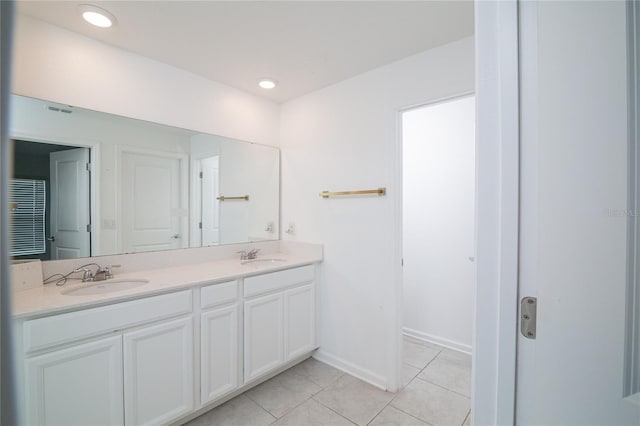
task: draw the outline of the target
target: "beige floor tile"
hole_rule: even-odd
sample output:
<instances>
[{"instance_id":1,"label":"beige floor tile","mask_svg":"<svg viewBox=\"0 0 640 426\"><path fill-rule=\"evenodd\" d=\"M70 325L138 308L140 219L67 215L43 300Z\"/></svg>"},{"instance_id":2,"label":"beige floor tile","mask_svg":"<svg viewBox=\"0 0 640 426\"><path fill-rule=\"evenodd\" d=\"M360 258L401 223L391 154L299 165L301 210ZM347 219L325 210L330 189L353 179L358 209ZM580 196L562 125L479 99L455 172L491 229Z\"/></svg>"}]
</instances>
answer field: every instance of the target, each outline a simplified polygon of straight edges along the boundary
<instances>
[{"instance_id":1,"label":"beige floor tile","mask_svg":"<svg viewBox=\"0 0 640 426\"><path fill-rule=\"evenodd\" d=\"M391 406L387 406L382 411L368 426L428 426L428 424Z\"/></svg>"},{"instance_id":2,"label":"beige floor tile","mask_svg":"<svg viewBox=\"0 0 640 426\"><path fill-rule=\"evenodd\" d=\"M327 407L359 425L366 425L380 412L395 395L381 390L360 380L348 375L343 375L330 386L326 389L314 396L314 399Z\"/></svg>"},{"instance_id":3,"label":"beige floor tile","mask_svg":"<svg viewBox=\"0 0 640 426\"><path fill-rule=\"evenodd\" d=\"M325 388L330 385L345 373L313 358L310 358L293 367L290 371L305 377L323 388Z\"/></svg>"},{"instance_id":4,"label":"beige floor tile","mask_svg":"<svg viewBox=\"0 0 640 426\"><path fill-rule=\"evenodd\" d=\"M417 377L422 379L462 394L469 397L471 390L471 356L466 354L450 350L443 350Z\"/></svg>"},{"instance_id":5,"label":"beige floor tile","mask_svg":"<svg viewBox=\"0 0 640 426\"><path fill-rule=\"evenodd\" d=\"M289 411L302 403L318 392L322 390L319 386L302 376L295 374L289 370L269 380L246 392L247 396L274 416L280 418Z\"/></svg>"},{"instance_id":6,"label":"beige floor tile","mask_svg":"<svg viewBox=\"0 0 640 426\"><path fill-rule=\"evenodd\" d=\"M288 413L271 426L353 426L354 424L346 419L320 404L312 399L310 399Z\"/></svg>"},{"instance_id":7,"label":"beige floor tile","mask_svg":"<svg viewBox=\"0 0 640 426\"><path fill-rule=\"evenodd\" d=\"M407 364L402 364L401 375L401 388L403 388L409 384L421 371L419 368L414 367Z\"/></svg>"},{"instance_id":8,"label":"beige floor tile","mask_svg":"<svg viewBox=\"0 0 640 426\"><path fill-rule=\"evenodd\" d=\"M410 365L417 368L422 369L433 359L438 355L440 351L418 344L403 340L403 363Z\"/></svg>"},{"instance_id":9,"label":"beige floor tile","mask_svg":"<svg viewBox=\"0 0 640 426\"><path fill-rule=\"evenodd\" d=\"M265 426L270 424L276 419L273 416L244 395L240 395L220 406L215 408L186 424L185 426Z\"/></svg>"},{"instance_id":10,"label":"beige floor tile","mask_svg":"<svg viewBox=\"0 0 640 426\"><path fill-rule=\"evenodd\" d=\"M463 422L470 408L470 399L459 394L442 388L438 386L422 380L413 380L408 386L398 393L398 396L392 401L391 405L423 421L435 426L441 426L461 425Z\"/></svg>"}]
</instances>

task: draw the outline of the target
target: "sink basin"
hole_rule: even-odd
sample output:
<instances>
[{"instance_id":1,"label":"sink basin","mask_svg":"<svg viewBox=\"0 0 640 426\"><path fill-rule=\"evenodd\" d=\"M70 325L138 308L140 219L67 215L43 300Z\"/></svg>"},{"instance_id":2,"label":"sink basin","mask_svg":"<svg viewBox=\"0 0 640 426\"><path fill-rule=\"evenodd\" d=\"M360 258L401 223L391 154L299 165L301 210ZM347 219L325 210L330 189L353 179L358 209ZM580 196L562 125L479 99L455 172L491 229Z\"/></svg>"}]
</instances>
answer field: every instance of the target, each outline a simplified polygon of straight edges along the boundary
<instances>
[{"instance_id":1,"label":"sink basin","mask_svg":"<svg viewBox=\"0 0 640 426\"><path fill-rule=\"evenodd\" d=\"M268 258L256 258L258 259L244 260L239 263L243 264L254 264L269 263L284 262L285 260L286 259Z\"/></svg>"},{"instance_id":2,"label":"sink basin","mask_svg":"<svg viewBox=\"0 0 640 426\"><path fill-rule=\"evenodd\" d=\"M89 295L102 294L126 290L136 288L148 284L150 280L144 279L131 279L127 280L108 280L90 283L85 285L69 289L62 291L62 294L67 295L74 296Z\"/></svg>"}]
</instances>

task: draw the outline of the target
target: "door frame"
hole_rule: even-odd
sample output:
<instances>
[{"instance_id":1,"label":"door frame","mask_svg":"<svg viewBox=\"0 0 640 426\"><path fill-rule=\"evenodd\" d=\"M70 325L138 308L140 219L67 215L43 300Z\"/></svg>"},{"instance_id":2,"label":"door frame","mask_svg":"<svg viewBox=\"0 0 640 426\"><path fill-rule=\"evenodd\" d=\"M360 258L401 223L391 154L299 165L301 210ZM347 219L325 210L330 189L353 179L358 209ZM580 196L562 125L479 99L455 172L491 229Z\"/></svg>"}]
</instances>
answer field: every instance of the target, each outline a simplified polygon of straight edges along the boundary
<instances>
[{"instance_id":1,"label":"door frame","mask_svg":"<svg viewBox=\"0 0 640 426\"><path fill-rule=\"evenodd\" d=\"M475 338L473 345L472 424L485 424L512 425L515 419L516 367L518 324L519 212L520 165L519 78L519 0L481 1L475 3L476 75L476 195L476 274L477 278L476 297Z\"/></svg>"},{"instance_id":2,"label":"door frame","mask_svg":"<svg viewBox=\"0 0 640 426\"><path fill-rule=\"evenodd\" d=\"M46 137L33 133L18 131L14 131L10 133L10 139L53 145L57 145L70 146L78 148L88 148L90 152L90 161L91 165L90 176L90 183L89 187L91 235L90 242L90 256L92 257L101 255L100 251L101 235L101 221L100 198L99 194L101 170L100 165L101 154L100 151L100 143L97 141L85 140L79 142L58 137Z\"/></svg>"},{"instance_id":3,"label":"door frame","mask_svg":"<svg viewBox=\"0 0 640 426\"><path fill-rule=\"evenodd\" d=\"M198 156L190 158L190 189L189 187L190 199L189 211L190 221L189 228L190 236L189 247L203 247L202 240L202 230L198 225L202 220L202 197L201 193L203 182L200 173L202 173L202 160L215 156L220 158L220 153Z\"/></svg>"},{"instance_id":4,"label":"door frame","mask_svg":"<svg viewBox=\"0 0 640 426\"><path fill-rule=\"evenodd\" d=\"M115 244L118 253L123 253L122 246L122 240L120 236L122 220L122 215L121 208L122 202L121 198L122 194L120 190L122 183L122 157L124 153L142 154L179 160L180 169L179 173L180 201L180 208L189 211L189 181L188 177L189 173L189 155L173 152L153 150L154 149L133 147L122 145L115 145L116 158L114 170L117 195L115 200L116 222L118 225L118 231L115 237ZM190 247L190 222L191 218L189 212L180 223L180 234L188 237L182 239L180 248L186 248Z\"/></svg>"},{"instance_id":5,"label":"door frame","mask_svg":"<svg viewBox=\"0 0 640 426\"><path fill-rule=\"evenodd\" d=\"M404 321L404 302L403 289L404 284L403 261L403 202L404 198L403 175L404 164L403 157L403 114L409 111L475 96L475 90L468 90L444 97L429 100L399 108L395 112L396 139L395 148L395 166L394 187L398 189L394 202L394 256L393 263L394 267L395 297L396 305L395 332L393 341L395 346L391 355L390 359L394 360L394 364L389 366L391 373L388 388L392 391L399 390L401 385L403 329ZM475 340L475 328L472 332L472 340Z\"/></svg>"}]
</instances>

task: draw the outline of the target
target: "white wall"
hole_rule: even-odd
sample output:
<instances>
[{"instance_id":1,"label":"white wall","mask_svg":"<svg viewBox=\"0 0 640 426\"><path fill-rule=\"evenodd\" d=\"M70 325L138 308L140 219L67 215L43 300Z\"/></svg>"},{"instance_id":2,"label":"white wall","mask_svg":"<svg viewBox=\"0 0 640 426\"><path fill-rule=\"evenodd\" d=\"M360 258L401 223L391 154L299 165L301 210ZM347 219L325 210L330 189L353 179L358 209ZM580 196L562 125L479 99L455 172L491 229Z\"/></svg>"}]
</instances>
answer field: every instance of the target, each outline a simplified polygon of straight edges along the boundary
<instances>
[{"instance_id":1,"label":"white wall","mask_svg":"<svg viewBox=\"0 0 640 426\"><path fill-rule=\"evenodd\" d=\"M407 111L403 115L402 131L403 145L403 260L404 332L408 335L471 353L475 282L475 268L469 258L474 256L475 126L475 97L470 96Z\"/></svg>"},{"instance_id":2,"label":"white wall","mask_svg":"<svg viewBox=\"0 0 640 426\"><path fill-rule=\"evenodd\" d=\"M18 94L198 131L275 146L278 146L278 128L279 106L274 103L159 62L131 53L22 15L17 15L14 42L13 79L12 92Z\"/></svg>"},{"instance_id":3,"label":"white wall","mask_svg":"<svg viewBox=\"0 0 640 426\"><path fill-rule=\"evenodd\" d=\"M393 380L397 366L396 345L401 325L397 315L400 298L398 278L399 258L394 259L400 222L398 183L400 109L474 90L474 43L471 37L393 63L284 104L281 113L282 179L282 217L283 229L291 222L295 223L296 235L284 238L324 243L325 257L319 275L319 339L321 347L318 357L382 387L394 388ZM386 197L323 199L317 195L322 190L370 189L384 186L389 190Z\"/></svg>"}]
</instances>

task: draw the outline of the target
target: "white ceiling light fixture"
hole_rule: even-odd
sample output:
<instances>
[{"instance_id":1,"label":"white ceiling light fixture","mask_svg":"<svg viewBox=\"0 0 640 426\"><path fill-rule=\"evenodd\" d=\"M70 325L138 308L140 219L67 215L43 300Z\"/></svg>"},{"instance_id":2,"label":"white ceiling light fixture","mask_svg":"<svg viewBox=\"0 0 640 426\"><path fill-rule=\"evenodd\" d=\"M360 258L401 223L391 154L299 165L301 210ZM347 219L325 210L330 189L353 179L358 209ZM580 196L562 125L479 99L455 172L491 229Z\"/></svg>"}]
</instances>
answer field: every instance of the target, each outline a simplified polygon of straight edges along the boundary
<instances>
[{"instance_id":1,"label":"white ceiling light fixture","mask_svg":"<svg viewBox=\"0 0 640 426\"><path fill-rule=\"evenodd\" d=\"M262 78L258 83L259 86L264 89L272 89L276 87L277 85L277 81L273 79L267 78Z\"/></svg>"},{"instance_id":2,"label":"white ceiling light fixture","mask_svg":"<svg viewBox=\"0 0 640 426\"><path fill-rule=\"evenodd\" d=\"M83 4L78 6L78 10L79 9L82 16L86 21L95 26L102 28L107 28L111 27L116 24L117 21L114 15L107 11L99 7L93 5L87 4Z\"/></svg>"}]
</instances>

